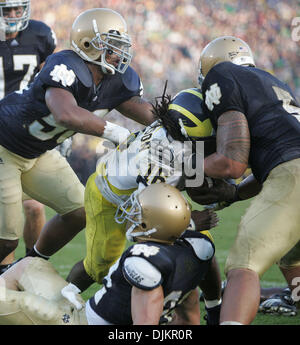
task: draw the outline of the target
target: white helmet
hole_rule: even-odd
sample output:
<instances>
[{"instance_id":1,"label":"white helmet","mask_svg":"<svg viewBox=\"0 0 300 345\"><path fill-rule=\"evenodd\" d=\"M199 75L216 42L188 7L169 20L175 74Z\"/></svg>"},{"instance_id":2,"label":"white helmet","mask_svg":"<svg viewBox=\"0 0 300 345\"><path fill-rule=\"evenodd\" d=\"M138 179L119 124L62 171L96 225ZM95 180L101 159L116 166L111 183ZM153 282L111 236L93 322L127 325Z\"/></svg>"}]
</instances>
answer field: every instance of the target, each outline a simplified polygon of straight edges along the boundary
<instances>
[{"instance_id":1,"label":"white helmet","mask_svg":"<svg viewBox=\"0 0 300 345\"><path fill-rule=\"evenodd\" d=\"M29 22L30 16L30 0L0 0L0 17L1 21L6 33L8 34L21 31L27 28ZM22 6L23 8L23 12L21 16L19 17L7 17L7 14L10 8L15 7L19 7Z\"/></svg>"}]
</instances>

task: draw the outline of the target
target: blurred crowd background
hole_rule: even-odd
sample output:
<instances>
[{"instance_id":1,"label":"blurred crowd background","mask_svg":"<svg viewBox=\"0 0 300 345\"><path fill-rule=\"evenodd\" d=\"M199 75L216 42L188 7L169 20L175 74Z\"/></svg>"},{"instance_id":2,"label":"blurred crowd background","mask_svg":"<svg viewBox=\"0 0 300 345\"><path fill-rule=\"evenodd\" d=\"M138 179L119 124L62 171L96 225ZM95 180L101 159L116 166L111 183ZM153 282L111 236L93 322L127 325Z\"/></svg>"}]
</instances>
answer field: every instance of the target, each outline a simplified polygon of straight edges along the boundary
<instances>
[{"instance_id":1,"label":"blurred crowd background","mask_svg":"<svg viewBox=\"0 0 300 345\"><path fill-rule=\"evenodd\" d=\"M143 82L144 88L144 97L151 101L162 93L165 81L168 80L168 93L173 95L178 91L185 88L197 86L197 71L200 52L208 42L219 36L226 35L233 35L244 39L251 47L256 60L257 66L274 74L280 79L289 84L299 101L300 98L300 43L292 40L292 19L300 16L300 5L299 0L258 0L254 1L240 0L178 0L166 1L144 0L54 0L40 1L32 0L32 18L44 21L55 31L58 41L57 50L69 48L69 36L72 23L78 14L87 9L97 7L107 7L115 10L122 14L128 25L128 30L133 42L133 51L134 55L132 66L139 74ZM140 129L139 125L113 111L108 117L110 121L115 121L133 130ZM88 140L77 135L74 146L82 147L85 142L93 152L96 144L95 140Z\"/></svg>"}]
</instances>

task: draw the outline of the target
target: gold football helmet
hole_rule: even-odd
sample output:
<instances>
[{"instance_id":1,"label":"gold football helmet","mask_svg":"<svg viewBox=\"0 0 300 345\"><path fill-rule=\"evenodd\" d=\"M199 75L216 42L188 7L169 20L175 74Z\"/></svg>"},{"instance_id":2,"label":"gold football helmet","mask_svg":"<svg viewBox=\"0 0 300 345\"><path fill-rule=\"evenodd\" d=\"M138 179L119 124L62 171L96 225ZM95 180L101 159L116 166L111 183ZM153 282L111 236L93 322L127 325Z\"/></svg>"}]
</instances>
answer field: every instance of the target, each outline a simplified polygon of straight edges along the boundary
<instances>
[{"instance_id":1,"label":"gold football helmet","mask_svg":"<svg viewBox=\"0 0 300 345\"><path fill-rule=\"evenodd\" d=\"M83 11L75 20L72 27L70 41L72 50L76 52L82 59L101 66L103 73L108 74L114 74L116 70L121 73L124 73L130 64L132 57L130 52L131 42L129 35L127 33L127 25L123 17L118 13L110 9L104 8L96 8ZM119 59L116 66L111 63L108 63L106 57L108 55L116 54Z\"/></svg>"},{"instance_id":2,"label":"gold football helmet","mask_svg":"<svg viewBox=\"0 0 300 345\"><path fill-rule=\"evenodd\" d=\"M171 244L186 230L190 223L191 215L191 211L188 203L182 194L176 188L165 183L156 183L148 186L140 192L134 192L128 200L119 207L116 213L115 219L118 223L122 223L127 219L131 225L126 232L126 236L128 240L133 241L137 239L152 241Z\"/></svg>"},{"instance_id":3,"label":"gold football helmet","mask_svg":"<svg viewBox=\"0 0 300 345\"><path fill-rule=\"evenodd\" d=\"M16 32L21 31L27 28L29 22L30 16L30 0L0 0L0 13L1 25L3 25L6 33L8 34ZM22 7L22 13L20 10L20 15L16 17L9 17L10 10L14 7Z\"/></svg>"},{"instance_id":4,"label":"gold football helmet","mask_svg":"<svg viewBox=\"0 0 300 345\"><path fill-rule=\"evenodd\" d=\"M251 66L255 67L255 64L252 52L248 44L239 38L231 36L222 36L211 41L202 51L200 56L199 65L199 77L198 79L200 86L202 81L205 77L211 68L219 63L227 61L231 62L238 65L242 65Z\"/></svg>"}]
</instances>

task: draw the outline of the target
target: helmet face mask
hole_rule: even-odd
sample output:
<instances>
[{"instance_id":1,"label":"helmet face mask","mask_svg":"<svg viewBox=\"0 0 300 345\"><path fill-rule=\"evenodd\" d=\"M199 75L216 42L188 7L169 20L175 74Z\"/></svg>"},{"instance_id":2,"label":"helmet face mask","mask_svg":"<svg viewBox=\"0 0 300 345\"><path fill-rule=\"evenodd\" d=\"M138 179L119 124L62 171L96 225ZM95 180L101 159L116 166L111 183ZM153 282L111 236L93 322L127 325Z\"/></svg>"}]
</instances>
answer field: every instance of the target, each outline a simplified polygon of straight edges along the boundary
<instances>
[{"instance_id":1,"label":"helmet face mask","mask_svg":"<svg viewBox=\"0 0 300 345\"><path fill-rule=\"evenodd\" d=\"M80 57L87 61L100 66L103 73L108 74L114 74L115 72L124 73L131 63L132 55L130 51L131 43L130 37L127 33L127 26L125 21L121 15L113 10L102 8L96 8L81 13L74 21L71 32L71 49L75 51Z\"/></svg>"},{"instance_id":2,"label":"helmet face mask","mask_svg":"<svg viewBox=\"0 0 300 345\"><path fill-rule=\"evenodd\" d=\"M95 49L101 52L101 58L100 60L101 64L104 68L104 73L106 73L106 69L111 68L121 73L124 73L130 64L132 57L130 53L130 46L131 48L130 37L127 35L121 35L109 33L95 36L90 43ZM117 56L117 65L115 66L111 64L108 60L109 56L113 55L113 54ZM104 36L104 39L100 38Z\"/></svg>"},{"instance_id":3,"label":"helmet face mask","mask_svg":"<svg viewBox=\"0 0 300 345\"><path fill-rule=\"evenodd\" d=\"M176 188L165 183L159 183L148 186L141 192L135 191L128 200L119 207L114 218L119 223L123 223L126 219L129 224L129 228L127 229L126 236L129 241L133 241L137 239L171 244L176 240L189 225L191 216L191 211L187 202L180 192Z\"/></svg>"},{"instance_id":4,"label":"helmet face mask","mask_svg":"<svg viewBox=\"0 0 300 345\"><path fill-rule=\"evenodd\" d=\"M10 34L21 31L27 28L29 23L30 15L30 0L0 0L0 16L2 23L4 29L6 34ZM8 17L13 7L17 12L22 11L19 16L13 17Z\"/></svg>"},{"instance_id":5,"label":"helmet face mask","mask_svg":"<svg viewBox=\"0 0 300 345\"><path fill-rule=\"evenodd\" d=\"M231 62L238 65L251 66L255 67L255 64L252 52L248 44L239 38L231 36L223 36L213 40L202 50L199 61L198 78L198 82L201 86L203 81L210 69L219 63L227 61Z\"/></svg>"}]
</instances>

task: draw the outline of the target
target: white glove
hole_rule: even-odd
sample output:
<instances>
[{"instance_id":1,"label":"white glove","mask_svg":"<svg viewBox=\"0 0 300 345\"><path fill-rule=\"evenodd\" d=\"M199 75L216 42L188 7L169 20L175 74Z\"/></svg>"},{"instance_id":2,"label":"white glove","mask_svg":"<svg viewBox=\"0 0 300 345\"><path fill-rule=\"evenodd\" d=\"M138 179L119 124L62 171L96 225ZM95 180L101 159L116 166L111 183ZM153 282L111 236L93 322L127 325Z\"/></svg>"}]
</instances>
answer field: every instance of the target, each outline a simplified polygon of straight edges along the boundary
<instances>
[{"instance_id":1,"label":"white glove","mask_svg":"<svg viewBox=\"0 0 300 345\"><path fill-rule=\"evenodd\" d=\"M64 298L65 298L76 307L77 311L78 310L82 309L83 305L78 301L77 296L81 291L78 287L71 283L68 284L68 285L63 288L62 287L61 293Z\"/></svg>"},{"instance_id":2,"label":"white glove","mask_svg":"<svg viewBox=\"0 0 300 345\"><path fill-rule=\"evenodd\" d=\"M107 139L118 145L126 140L129 135L130 135L130 131L129 130L125 128L115 124L108 121L106 121L106 126L105 124L103 135L102 133L102 138Z\"/></svg>"}]
</instances>

